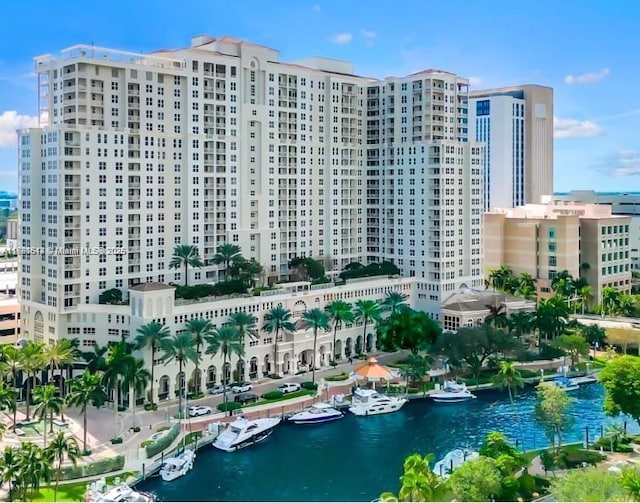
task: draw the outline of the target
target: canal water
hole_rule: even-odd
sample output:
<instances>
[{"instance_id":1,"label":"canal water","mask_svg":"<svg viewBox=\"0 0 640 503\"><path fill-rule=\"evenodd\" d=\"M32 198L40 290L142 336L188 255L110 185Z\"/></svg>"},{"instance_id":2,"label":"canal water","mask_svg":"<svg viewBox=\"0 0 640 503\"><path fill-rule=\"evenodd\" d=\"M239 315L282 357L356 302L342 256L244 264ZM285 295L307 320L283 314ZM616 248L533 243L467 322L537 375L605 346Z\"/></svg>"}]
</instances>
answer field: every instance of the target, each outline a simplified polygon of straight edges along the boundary
<instances>
[{"instance_id":1,"label":"canal water","mask_svg":"<svg viewBox=\"0 0 640 503\"><path fill-rule=\"evenodd\" d=\"M437 461L454 448L478 448L487 432L497 430L503 432L515 443L519 435L517 416L521 418L527 450L545 447L548 443L543 431L534 421L535 389L529 388L516 399L516 407L509 402L507 392L491 391L480 392L476 400L459 404L435 404L428 400L413 400L396 413L370 417L357 417L348 413L344 419L321 425L305 425L281 424L264 443L233 453L226 453L208 446L198 451L194 469L185 476L172 482L164 482L157 476L138 484L137 489L153 492L160 501L371 501L385 491L397 491L404 458L411 453L433 453ZM611 423L627 421L629 431L638 432L638 425L628 417L609 418L602 411L604 392L600 384L592 384L570 394L576 398L571 411L576 421L565 441L584 441L587 428L591 440L600 436L602 428Z\"/></svg>"}]
</instances>

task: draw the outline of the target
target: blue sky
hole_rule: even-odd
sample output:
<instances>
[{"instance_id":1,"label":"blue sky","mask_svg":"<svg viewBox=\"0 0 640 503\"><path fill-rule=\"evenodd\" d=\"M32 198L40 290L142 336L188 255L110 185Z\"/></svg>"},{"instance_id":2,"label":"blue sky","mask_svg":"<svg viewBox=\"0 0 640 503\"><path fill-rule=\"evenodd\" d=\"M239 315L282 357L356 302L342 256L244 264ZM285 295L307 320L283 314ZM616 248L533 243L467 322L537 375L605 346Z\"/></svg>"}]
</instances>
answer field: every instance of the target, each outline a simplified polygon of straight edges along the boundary
<instances>
[{"instance_id":1,"label":"blue sky","mask_svg":"<svg viewBox=\"0 0 640 503\"><path fill-rule=\"evenodd\" d=\"M21 0L17 2L0 1L0 18L3 22L0 44L0 190L17 188L15 129L35 123L37 112L37 96L32 57L82 43L141 52L188 46L191 36L204 33L216 36L229 35L278 49L283 62L318 55L354 61L357 74L378 77L402 75L426 68L440 68L471 78L475 89L529 83L552 86L555 90L556 139L555 144L555 189L637 190L640 174L640 93L636 92L640 78L638 25L640 2L609 2L589 0L483 1L370 1L321 0L257 1L175 0L90 2L82 1Z\"/></svg>"}]
</instances>

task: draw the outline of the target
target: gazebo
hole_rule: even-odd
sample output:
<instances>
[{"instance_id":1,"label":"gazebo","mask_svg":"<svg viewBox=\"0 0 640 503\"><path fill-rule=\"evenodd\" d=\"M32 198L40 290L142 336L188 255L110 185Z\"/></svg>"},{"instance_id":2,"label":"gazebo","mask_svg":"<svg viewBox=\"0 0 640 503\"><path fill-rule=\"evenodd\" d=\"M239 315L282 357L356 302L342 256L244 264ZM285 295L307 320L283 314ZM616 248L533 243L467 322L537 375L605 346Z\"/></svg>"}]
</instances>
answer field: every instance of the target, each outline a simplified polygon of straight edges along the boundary
<instances>
[{"instance_id":1,"label":"gazebo","mask_svg":"<svg viewBox=\"0 0 640 503\"><path fill-rule=\"evenodd\" d=\"M388 381L397 376L389 368L378 363L378 360L374 357L370 357L366 363L356 368L352 375L357 379L358 378L366 379L373 384L375 390L375 382L378 382L383 379Z\"/></svg>"}]
</instances>

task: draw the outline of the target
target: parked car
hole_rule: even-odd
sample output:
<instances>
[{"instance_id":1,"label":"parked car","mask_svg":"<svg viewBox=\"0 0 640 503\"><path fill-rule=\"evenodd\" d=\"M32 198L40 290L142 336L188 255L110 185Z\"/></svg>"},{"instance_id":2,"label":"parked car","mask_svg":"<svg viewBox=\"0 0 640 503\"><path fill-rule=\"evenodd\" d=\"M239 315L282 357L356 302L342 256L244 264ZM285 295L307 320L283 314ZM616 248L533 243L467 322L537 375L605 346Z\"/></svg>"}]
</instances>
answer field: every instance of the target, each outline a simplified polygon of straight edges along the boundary
<instances>
[{"instance_id":1,"label":"parked car","mask_svg":"<svg viewBox=\"0 0 640 503\"><path fill-rule=\"evenodd\" d=\"M257 402L258 398L259 398L256 394L250 393L242 393L237 395L234 399L234 401L243 405L248 403L252 403Z\"/></svg>"},{"instance_id":2,"label":"parked car","mask_svg":"<svg viewBox=\"0 0 640 503\"><path fill-rule=\"evenodd\" d=\"M188 408L188 412L189 416L194 417L205 415L209 414L213 412L212 408L208 406L192 406Z\"/></svg>"},{"instance_id":3,"label":"parked car","mask_svg":"<svg viewBox=\"0 0 640 503\"><path fill-rule=\"evenodd\" d=\"M212 387L207 389L207 393L211 395L216 395L220 394L224 392L224 386L222 385L216 385Z\"/></svg>"},{"instance_id":4,"label":"parked car","mask_svg":"<svg viewBox=\"0 0 640 503\"><path fill-rule=\"evenodd\" d=\"M237 394L246 392L252 390L253 388L252 384L244 382L233 386L231 389L234 394Z\"/></svg>"},{"instance_id":5,"label":"parked car","mask_svg":"<svg viewBox=\"0 0 640 503\"><path fill-rule=\"evenodd\" d=\"M292 392L298 391L301 389L301 385L297 383L284 383L279 386L278 386L277 390L283 393L284 394Z\"/></svg>"}]
</instances>

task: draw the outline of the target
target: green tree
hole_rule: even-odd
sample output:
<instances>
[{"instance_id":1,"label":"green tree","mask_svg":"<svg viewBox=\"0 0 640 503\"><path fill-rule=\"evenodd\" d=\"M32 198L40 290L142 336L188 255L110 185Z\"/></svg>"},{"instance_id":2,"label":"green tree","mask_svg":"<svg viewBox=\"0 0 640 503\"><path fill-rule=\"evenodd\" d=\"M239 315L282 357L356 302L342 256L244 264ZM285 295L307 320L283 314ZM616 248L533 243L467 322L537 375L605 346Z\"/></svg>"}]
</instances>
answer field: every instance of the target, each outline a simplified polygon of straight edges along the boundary
<instances>
[{"instance_id":1,"label":"green tree","mask_svg":"<svg viewBox=\"0 0 640 503\"><path fill-rule=\"evenodd\" d=\"M514 366L513 362L507 361L501 361L500 368L494 379L494 384L498 385L501 389L507 388L511 405L516 407L516 415L518 426L521 446L524 448L524 436L519 408L514 400L514 395L518 393L518 389L524 388L524 381L521 374L518 369Z\"/></svg>"},{"instance_id":2,"label":"green tree","mask_svg":"<svg viewBox=\"0 0 640 503\"><path fill-rule=\"evenodd\" d=\"M334 300L326 307L333 324L333 337L332 348L334 360L335 361L339 355L336 352L337 329L342 328L344 324L352 324L355 318L352 305L344 300Z\"/></svg>"},{"instance_id":3,"label":"green tree","mask_svg":"<svg viewBox=\"0 0 640 503\"><path fill-rule=\"evenodd\" d=\"M201 358L201 347L205 344L206 336L210 335L213 330L213 326L210 320L207 320L203 318L194 318L186 322L186 326L187 332L191 335L193 344L196 346L196 352L198 356L195 362L195 370L196 380L194 383L194 392L198 394L201 390L201 379L199 367L199 363Z\"/></svg>"},{"instance_id":4,"label":"green tree","mask_svg":"<svg viewBox=\"0 0 640 503\"><path fill-rule=\"evenodd\" d=\"M525 273L521 273L517 279L518 281L518 285L516 290L515 295L522 297L528 300L536 300L537 295L536 280L531 274Z\"/></svg>"},{"instance_id":5,"label":"green tree","mask_svg":"<svg viewBox=\"0 0 640 503\"><path fill-rule=\"evenodd\" d=\"M0 346L0 372L4 375L11 375L11 385L16 395L16 401L18 396L17 375L18 371L22 368L22 363L24 359L24 356L22 352L17 346L8 344ZM16 422L17 406L12 409L13 414L12 427L15 428Z\"/></svg>"},{"instance_id":6,"label":"green tree","mask_svg":"<svg viewBox=\"0 0 640 503\"><path fill-rule=\"evenodd\" d=\"M392 315L399 312L407 307L407 295L400 292L394 291L388 291L382 303L382 310Z\"/></svg>"},{"instance_id":7,"label":"green tree","mask_svg":"<svg viewBox=\"0 0 640 503\"><path fill-rule=\"evenodd\" d=\"M423 384L423 379L430 367L431 359L429 356L425 356L414 354L410 354L407 358L406 365L401 368L400 371L401 376L406 380L406 388L405 392L408 393L408 388L410 383L417 383L421 385Z\"/></svg>"},{"instance_id":8,"label":"green tree","mask_svg":"<svg viewBox=\"0 0 640 503\"><path fill-rule=\"evenodd\" d=\"M549 338L553 339L563 333L565 329L569 315L568 309L564 300L560 297L555 295L550 298L541 300L538 304L534 317L534 327L538 330L540 335L544 335L545 341L549 341Z\"/></svg>"},{"instance_id":9,"label":"green tree","mask_svg":"<svg viewBox=\"0 0 640 503\"><path fill-rule=\"evenodd\" d=\"M17 452L17 464L18 468L17 479L18 484L22 492L21 497L22 501L27 501L29 488L33 492L38 492L41 482L50 482L53 474L52 464L53 460L49 452L30 442L22 442Z\"/></svg>"},{"instance_id":10,"label":"green tree","mask_svg":"<svg viewBox=\"0 0 640 503\"><path fill-rule=\"evenodd\" d=\"M137 329L137 335L134 341L135 349L142 350L149 347L151 354L151 362L150 393L149 401L153 404L155 401L154 389L155 365L156 358L155 357L157 351L161 350L165 343L170 339L171 335L169 328L155 321L151 321Z\"/></svg>"},{"instance_id":11,"label":"green tree","mask_svg":"<svg viewBox=\"0 0 640 503\"><path fill-rule=\"evenodd\" d=\"M571 407L574 400L563 390L553 384L542 382L537 387L536 395L535 416L536 421L543 427L552 447L556 447L556 439L558 449L562 444L563 434L572 426L574 421L570 414Z\"/></svg>"},{"instance_id":12,"label":"green tree","mask_svg":"<svg viewBox=\"0 0 640 503\"><path fill-rule=\"evenodd\" d=\"M29 421L30 417L30 407L32 395L32 383L36 381L36 374L45 368L44 351L44 344L28 341L22 350L23 355L22 364L22 369L26 375L26 420Z\"/></svg>"},{"instance_id":13,"label":"green tree","mask_svg":"<svg viewBox=\"0 0 640 503\"><path fill-rule=\"evenodd\" d=\"M388 352L392 352L401 349L408 349L415 355L422 351L426 350L435 343L441 334L441 329L439 324L422 311L417 311L406 307L393 313L385 320L379 323L377 331L379 339L379 343L382 350Z\"/></svg>"},{"instance_id":14,"label":"green tree","mask_svg":"<svg viewBox=\"0 0 640 503\"><path fill-rule=\"evenodd\" d=\"M92 373L95 374L102 372L106 369L107 364L106 361L106 357L109 350L109 346L101 346L94 344L92 351L84 352L81 355L87 364L87 370Z\"/></svg>"},{"instance_id":15,"label":"green tree","mask_svg":"<svg viewBox=\"0 0 640 503\"><path fill-rule=\"evenodd\" d=\"M199 253L198 247L194 245L181 244L175 246L172 257L169 263L169 269L178 269L184 266L185 280L185 286L188 286L188 267L196 268L200 268L204 265Z\"/></svg>"},{"instance_id":16,"label":"green tree","mask_svg":"<svg viewBox=\"0 0 640 503\"><path fill-rule=\"evenodd\" d=\"M43 424L43 438L44 444L46 447L47 439L47 418L49 418L50 430L50 434L53 434L53 421L54 413L59 413L62 407L63 401L62 397L56 394L56 386L49 384L41 386L36 386L33 393L36 404L34 408L34 414L42 420Z\"/></svg>"},{"instance_id":17,"label":"green tree","mask_svg":"<svg viewBox=\"0 0 640 503\"><path fill-rule=\"evenodd\" d=\"M602 289L601 296L601 302L602 314L607 314L610 316L612 316L620 311L621 293L617 288L607 286Z\"/></svg>"},{"instance_id":18,"label":"green tree","mask_svg":"<svg viewBox=\"0 0 640 503\"><path fill-rule=\"evenodd\" d=\"M7 410L13 413L15 413L17 406L17 400L18 392L13 388L9 388L4 382L0 381L0 411L4 411Z\"/></svg>"},{"instance_id":19,"label":"green tree","mask_svg":"<svg viewBox=\"0 0 640 503\"><path fill-rule=\"evenodd\" d=\"M13 500L14 485L19 474L18 459L18 449L12 446L5 446L5 447L0 458L0 483L7 483L9 486L9 492L8 496L9 502Z\"/></svg>"},{"instance_id":20,"label":"green tree","mask_svg":"<svg viewBox=\"0 0 640 503\"><path fill-rule=\"evenodd\" d=\"M325 277L325 269L321 262L310 257L295 257L290 260L288 267L293 270L298 278L305 280L316 280Z\"/></svg>"},{"instance_id":21,"label":"green tree","mask_svg":"<svg viewBox=\"0 0 640 503\"><path fill-rule=\"evenodd\" d=\"M55 370L59 370L59 387L58 391L60 396L64 398L65 392L63 370L76 361L77 351L70 339L61 339L46 347L44 351L44 358L45 364L50 370L50 380L53 381L53 375ZM61 418L64 422L64 411L61 406Z\"/></svg>"},{"instance_id":22,"label":"green tree","mask_svg":"<svg viewBox=\"0 0 640 503\"><path fill-rule=\"evenodd\" d=\"M76 466L80 453L76 440L72 437L66 437L63 432L58 432L47 449L49 454L56 463L55 472L55 477L54 496L53 501L57 501L57 493L62 469L62 465L65 460Z\"/></svg>"},{"instance_id":23,"label":"green tree","mask_svg":"<svg viewBox=\"0 0 640 503\"><path fill-rule=\"evenodd\" d=\"M628 494L632 501L640 501L640 474L637 469L627 469L622 473L622 477L621 484L627 494Z\"/></svg>"},{"instance_id":24,"label":"green tree","mask_svg":"<svg viewBox=\"0 0 640 503\"><path fill-rule=\"evenodd\" d=\"M579 328L581 334L588 343L593 345L597 344L601 348L605 348L607 340L607 335L605 329L596 324L592 324L590 325L581 325Z\"/></svg>"},{"instance_id":25,"label":"green tree","mask_svg":"<svg viewBox=\"0 0 640 503\"><path fill-rule=\"evenodd\" d=\"M167 340L163 347L164 352L162 359L165 365L173 361L177 361L179 366L179 379L178 402L179 417L182 418L183 408L184 383L187 379L183 379L184 373L184 366L189 362L195 363L200 357L195 349L192 336L187 333L177 333L172 338Z\"/></svg>"},{"instance_id":26,"label":"green tree","mask_svg":"<svg viewBox=\"0 0 640 503\"><path fill-rule=\"evenodd\" d=\"M104 384L113 391L114 411L114 422L117 418L118 410L121 406L121 399L122 377L126 375L130 368L134 363L135 359L131 353L131 345L123 341L109 345L107 355L105 360L106 366L102 376Z\"/></svg>"},{"instance_id":27,"label":"green tree","mask_svg":"<svg viewBox=\"0 0 640 503\"><path fill-rule=\"evenodd\" d=\"M278 374L277 364L278 360L278 341L281 332L295 330L295 325L292 320L292 314L290 310L286 309L281 306L277 306L266 312L264 316L264 321L263 330L268 333L274 335L274 362L273 373Z\"/></svg>"},{"instance_id":28,"label":"green tree","mask_svg":"<svg viewBox=\"0 0 640 503\"><path fill-rule=\"evenodd\" d=\"M485 317L484 323L491 326L495 328L502 329L508 327L507 308L504 304L487 304L485 307L489 310L489 314Z\"/></svg>"},{"instance_id":29,"label":"green tree","mask_svg":"<svg viewBox=\"0 0 640 503\"><path fill-rule=\"evenodd\" d=\"M317 338L319 330L328 331L330 327L330 322L328 314L319 308L314 308L303 313L302 325L303 323L304 328L313 330L314 337L313 342L313 352L311 364L312 366L312 382L315 383L315 379L316 361L315 363L317 348Z\"/></svg>"},{"instance_id":30,"label":"green tree","mask_svg":"<svg viewBox=\"0 0 640 503\"><path fill-rule=\"evenodd\" d=\"M356 303L354 313L356 321L362 321L363 325L363 338L361 351L363 351L366 345L367 331L367 326L370 321L376 322L380 320L381 316L381 308L377 301L360 299Z\"/></svg>"},{"instance_id":31,"label":"green tree","mask_svg":"<svg viewBox=\"0 0 640 503\"><path fill-rule=\"evenodd\" d=\"M122 292L117 288L112 288L102 292L99 296L99 304L118 304L122 303Z\"/></svg>"},{"instance_id":32,"label":"green tree","mask_svg":"<svg viewBox=\"0 0 640 503\"><path fill-rule=\"evenodd\" d=\"M523 311L517 311L510 314L508 318L508 325L511 335L519 339L529 334L533 326L533 315L531 312Z\"/></svg>"},{"instance_id":33,"label":"green tree","mask_svg":"<svg viewBox=\"0 0 640 503\"><path fill-rule=\"evenodd\" d=\"M624 489L622 486L619 475L612 474L595 467L590 467L582 470L571 470L561 477L555 477L551 480L550 493L555 501L608 502L623 501L627 501Z\"/></svg>"},{"instance_id":34,"label":"green tree","mask_svg":"<svg viewBox=\"0 0 640 503\"><path fill-rule=\"evenodd\" d=\"M584 357L588 356L590 347L588 342L584 338L583 336L576 334L566 334L558 337L554 342L554 346L564 351L568 355L570 356L571 362L571 366L574 367L579 361L580 357Z\"/></svg>"},{"instance_id":35,"label":"green tree","mask_svg":"<svg viewBox=\"0 0 640 503\"><path fill-rule=\"evenodd\" d=\"M252 313L241 311L230 314L228 319L229 325L236 327L241 335L241 342L244 347L245 336L252 340L257 340L258 338L256 331L257 319Z\"/></svg>"},{"instance_id":36,"label":"green tree","mask_svg":"<svg viewBox=\"0 0 640 503\"><path fill-rule=\"evenodd\" d=\"M241 248L237 245L229 243L225 243L220 245L216 248L216 252L212 260L214 264L218 265L223 264L225 271L225 280L228 280L227 273L230 263L238 261L242 259Z\"/></svg>"},{"instance_id":37,"label":"green tree","mask_svg":"<svg viewBox=\"0 0 640 503\"><path fill-rule=\"evenodd\" d=\"M145 367L145 363L143 360L135 358L125 369L123 376L123 391L128 389L129 395L129 404L132 411L132 426L136 427L136 404L138 396L143 394L149 383L151 377L149 372Z\"/></svg>"},{"instance_id":38,"label":"green tree","mask_svg":"<svg viewBox=\"0 0 640 503\"><path fill-rule=\"evenodd\" d=\"M241 359L244 355L244 346L241 341L242 335L236 326L226 326L214 330L204 338L207 344L205 353L209 355L221 354L223 361L223 369L225 369L230 358L235 355ZM226 405L227 402L227 387L228 383L226 379L223 380L223 400Z\"/></svg>"},{"instance_id":39,"label":"green tree","mask_svg":"<svg viewBox=\"0 0 640 503\"><path fill-rule=\"evenodd\" d=\"M578 290L578 294L581 299L581 309L583 316L585 313L585 309L589 310L594 298L593 293L593 289L588 285L584 285Z\"/></svg>"},{"instance_id":40,"label":"green tree","mask_svg":"<svg viewBox=\"0 0 640 503\"><path fill-rule=\"evenodd\" d=\"M457 500L462 501L491 501L492 497L497 496L501 489L502 477L495 460L491 458L481 456L477 458L470 460L463 464L453 471L448 481L450 489Z\"/></svg>"},{"instance_id":41,"label":"green tree","mask_svg":"<svg viewBox=\"0 0 640 503\"><path fill-rule=\"evenodd\" d=\"M405 502L422 502L435 501L435 493L441 482L439 478L431 471L430 466L433 456L429 454L424 456L416 453L406 457L403 464L403 473L400 479L400 488L397 496L390 492L382 493L380 497L381 501L394 502L400 501Z\"/></svg>"},{"instance_id":42,"label":"green tree","mask_svg":"<svg viewBox=\"0 0 640 503\"><path fill-rule=\"evenodd\" d=\"M616 416L621 413L628 415L640 423L640 359L629 355L625 355L609 361L598 377L599 381L604 385L605 391L604 411L611 416Z\"/></svg>"},{"instance_id":43,"label":"green tree","mask_svg":"<svg viewBox=\"0 0 640 503\"><path fill-rule=\"evenodd\" d=\"M99 375L87 371L70 381L70 391L66 398L66 402L68 406L79 407L83 417L83 452L87 452L87 437L88 425L87 410L89 404L97 408L102 407L108 398Z\"/></svg>"}]
</instances>

